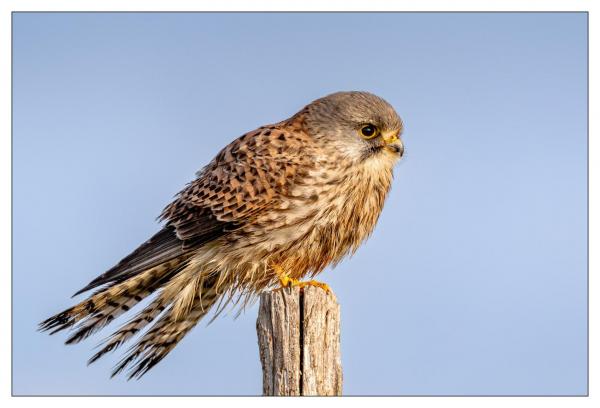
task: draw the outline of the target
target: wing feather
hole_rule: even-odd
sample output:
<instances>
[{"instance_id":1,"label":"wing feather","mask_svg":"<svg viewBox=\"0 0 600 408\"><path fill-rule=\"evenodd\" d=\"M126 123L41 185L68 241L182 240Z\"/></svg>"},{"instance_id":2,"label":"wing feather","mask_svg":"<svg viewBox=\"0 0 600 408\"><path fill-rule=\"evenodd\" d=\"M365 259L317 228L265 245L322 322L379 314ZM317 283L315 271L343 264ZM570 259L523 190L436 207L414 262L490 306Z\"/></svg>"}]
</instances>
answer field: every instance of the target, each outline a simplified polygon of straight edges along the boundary
<instances>
[{"instance_id":1,"label":"wing feather","mask_svg":"<svg viewBox=\"0 0 600 408\"><path fill-rule=\"evenodd\" d=\"M259 215L275 207L288 193L291 186L304 175L302 169L309 167L310 154L299 154L308 144L308 136L297 127L272 125L250 132L235 140L227 146L180 192L175 200L164 209L159 219L166 222L165 227L112 268L96 278L79 291L76 295L105 284L113 284L129 278L148 269L194 251L203 245L251 222Z\"/></svg>"}]
</instances>

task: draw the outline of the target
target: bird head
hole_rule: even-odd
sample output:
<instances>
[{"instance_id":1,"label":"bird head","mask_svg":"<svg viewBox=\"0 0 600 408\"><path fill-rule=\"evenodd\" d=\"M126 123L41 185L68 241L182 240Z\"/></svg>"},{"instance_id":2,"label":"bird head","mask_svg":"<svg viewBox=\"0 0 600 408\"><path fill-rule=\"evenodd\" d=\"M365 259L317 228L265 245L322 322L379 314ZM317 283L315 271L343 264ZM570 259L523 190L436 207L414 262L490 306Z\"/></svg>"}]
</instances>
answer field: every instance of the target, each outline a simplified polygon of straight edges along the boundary
<instances>
[{"instance_id":1,"label":"bird head","mask_svg":"<svg viewBox=\"0 0 600 408\"><path fill-rule=\"evenodd\" d=\"M318 140L324 148L330 148L342 153L351 160L358 162L373 158L387 158L389 163L394 163L404 154L404 147L400 138L403 128L402 120L390 104L378 96L365 92L352 91L335 93L316 100L307 106L303 111L305 116L304 121L309 133Z\"/></svg>"}]
</instances>

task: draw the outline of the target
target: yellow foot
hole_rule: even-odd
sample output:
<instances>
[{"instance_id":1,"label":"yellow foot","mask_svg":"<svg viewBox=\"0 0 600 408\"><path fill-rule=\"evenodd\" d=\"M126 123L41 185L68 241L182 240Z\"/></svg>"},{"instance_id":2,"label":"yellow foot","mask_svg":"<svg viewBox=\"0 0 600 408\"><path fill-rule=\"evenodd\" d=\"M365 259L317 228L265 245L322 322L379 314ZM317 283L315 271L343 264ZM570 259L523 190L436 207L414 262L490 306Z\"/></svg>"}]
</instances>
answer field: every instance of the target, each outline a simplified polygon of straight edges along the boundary
<instances>
[{"instance_id":1,"label":"yellow foot","mask_svg":"<svg viewBox=\"0 0 600 408\"><path fill-rule=\"evenodd\" d=\"M311 286L318 287L324 290L325 290L326 294L331 292L331 288L325 283L314 280L310 280L310 281L301 282L297 281L294 283L292 283L292 286L297 286L301 288L305 287L306 286Z\"/></svg>"},{"instance_id":2,"label":"yellow foot","mask_svg":"<svg viewBox=\"0 0 600 408\"><path fill-rule=\"evenodd\" d=\"M318 287L324 290L328 293L331 293L331 288L326 284L315 280L305 281L304 282L290 277L285 272L281 266L277 265L272 265L272 267L275 271L279 279L280 283L282 287L296 287L303 288L307 286L311 286Z\"/></svg>"}]
</instances>

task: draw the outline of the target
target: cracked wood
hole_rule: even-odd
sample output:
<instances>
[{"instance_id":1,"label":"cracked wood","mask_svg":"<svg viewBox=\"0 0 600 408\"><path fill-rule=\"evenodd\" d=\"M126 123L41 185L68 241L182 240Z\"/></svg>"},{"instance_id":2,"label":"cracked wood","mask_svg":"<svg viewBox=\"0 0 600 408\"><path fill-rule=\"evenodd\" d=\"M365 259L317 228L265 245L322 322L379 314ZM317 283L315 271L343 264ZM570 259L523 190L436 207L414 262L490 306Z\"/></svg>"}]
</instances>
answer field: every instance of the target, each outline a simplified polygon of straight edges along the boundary
<instances>
[{"instance_id":1,"label":"cracked wood","mask_svg":"<svg viewBox=\"0 0 600 408\"><path fill-rule=\"evenodd\" d=\"M333 293L328 294L322 289L308 286L302 289L296 287L266 292L261 295L257 326L259 349L263 373L263 395L282 396L318 395L327 396L342 395L342 374L340 350L340 308Z\"/></svg>"}]
</instances>

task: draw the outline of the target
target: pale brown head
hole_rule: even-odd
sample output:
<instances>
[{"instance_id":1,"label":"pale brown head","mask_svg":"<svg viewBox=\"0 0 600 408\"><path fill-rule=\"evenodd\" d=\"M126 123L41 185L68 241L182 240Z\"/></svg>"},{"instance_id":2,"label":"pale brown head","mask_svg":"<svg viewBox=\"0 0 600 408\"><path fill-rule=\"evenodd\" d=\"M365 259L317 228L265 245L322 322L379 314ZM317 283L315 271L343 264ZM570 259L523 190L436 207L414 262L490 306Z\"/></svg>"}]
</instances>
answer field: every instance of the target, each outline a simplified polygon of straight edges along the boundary
<instances>
[{"instance_id":1,"label":"pale brown head","mask_svg":"<svg viewBox=\"0 0 600 408\"><path fill-rule=\"evenodd\" d=\"M378 96L365 92L352 91L350 92L338 92L319 99L306 106L302 113L309 134L319 140L324 148L331 148L343 153L349 159L358 162L371 158L385 157L396 159L387 161L393 163L403 155L404 147L400 138L403 128L402 120L390 104Z\"/></svg>"}]
</instances>

